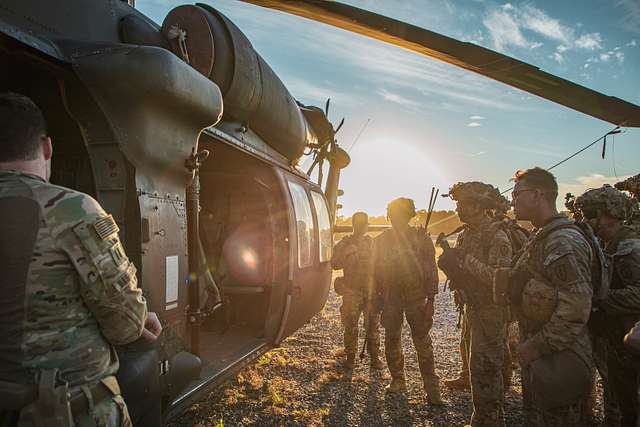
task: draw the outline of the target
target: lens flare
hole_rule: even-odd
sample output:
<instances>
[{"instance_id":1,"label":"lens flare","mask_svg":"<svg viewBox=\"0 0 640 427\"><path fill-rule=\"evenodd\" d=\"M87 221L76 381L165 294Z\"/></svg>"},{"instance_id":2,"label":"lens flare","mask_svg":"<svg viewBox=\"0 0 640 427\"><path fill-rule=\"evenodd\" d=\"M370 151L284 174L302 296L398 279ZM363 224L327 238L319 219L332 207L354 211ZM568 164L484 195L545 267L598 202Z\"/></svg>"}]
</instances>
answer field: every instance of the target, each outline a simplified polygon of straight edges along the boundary
<instances>
[{"instance_id":1,"label":"lens flare","mask_svg":"<svg viewBox=\"0 0 640 427\"><path fill-rule=\"evenodd\" d=\"M257 268L257 256L254 250L250 248L246 248L248 249L243 249L241 255L242 260L247 268L254 270Z\"/></svg>"}]
</instances>

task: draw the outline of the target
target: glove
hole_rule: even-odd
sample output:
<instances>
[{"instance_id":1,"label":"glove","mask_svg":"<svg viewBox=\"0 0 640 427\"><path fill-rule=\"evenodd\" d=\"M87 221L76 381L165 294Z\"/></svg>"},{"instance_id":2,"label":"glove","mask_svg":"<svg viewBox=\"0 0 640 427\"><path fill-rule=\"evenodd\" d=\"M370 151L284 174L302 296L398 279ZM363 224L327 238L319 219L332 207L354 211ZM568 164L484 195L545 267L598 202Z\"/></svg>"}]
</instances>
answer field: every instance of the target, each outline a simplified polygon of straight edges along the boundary
<instances>
[{"instance_id":1,"label":"glove","mask_svg":"<svg viewBox=\"0 0 640 427\"><path fill-rule=\"evenodd\" d=\"M443 271L444 271L448 278L454 281L462 275L463 271L460 265L461 262L460 256L462 251L454 249L449 249L444 252L438 259L438 267Z\"/></svg>"},{"instance_id":2,"label":"glove","mask_svg":"<svg viewBox=\"0 0 640 427\"><path fill-rule=\"evenodd\" d=\"M525 286L533 277L528 271L524 270L514 270L510 275L509 279L509 283L507 291L507 295L510 302L515 305L520 305L522 302L522 296L523 290Z\"/></svg>"},{"instance_id":3,"label":"glove","mask_svg":"<svg viewBox=\"0 0 640 427\"><path fill-rule=\"evenodd\" d=\"M516 347L516 352L519 362L522 367L525 367L542 356L543 354L537 349L535 345L531 340L527 340Z\"/></svg>"}]
</instances>

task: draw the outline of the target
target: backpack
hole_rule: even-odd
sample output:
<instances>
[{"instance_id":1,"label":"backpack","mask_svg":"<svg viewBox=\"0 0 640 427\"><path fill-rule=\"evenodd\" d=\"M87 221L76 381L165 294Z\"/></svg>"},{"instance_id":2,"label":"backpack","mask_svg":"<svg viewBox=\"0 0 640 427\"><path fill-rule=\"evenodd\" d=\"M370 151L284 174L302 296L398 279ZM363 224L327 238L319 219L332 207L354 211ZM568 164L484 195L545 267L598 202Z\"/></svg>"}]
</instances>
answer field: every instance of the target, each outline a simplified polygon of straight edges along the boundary
<instances>
[{"instance_id":1,"label":"backpack","mask_svg":"<svg viewBox=\"0 0 640 427\"><path fill-rule=\"evenodd\" d=\"M539 240L544 237L557 230L568 228L572 228L578 230L583 236L588 243L592 250L593 256L591 268L591 282L593 293L593 305L596 306L607 297L610 287L613 273L611 257L604 252L600 241L589 224L585 222L573 222L559 225L548 230L542 235L535 235L534 239Z\"/></svg>"}]
</instances>

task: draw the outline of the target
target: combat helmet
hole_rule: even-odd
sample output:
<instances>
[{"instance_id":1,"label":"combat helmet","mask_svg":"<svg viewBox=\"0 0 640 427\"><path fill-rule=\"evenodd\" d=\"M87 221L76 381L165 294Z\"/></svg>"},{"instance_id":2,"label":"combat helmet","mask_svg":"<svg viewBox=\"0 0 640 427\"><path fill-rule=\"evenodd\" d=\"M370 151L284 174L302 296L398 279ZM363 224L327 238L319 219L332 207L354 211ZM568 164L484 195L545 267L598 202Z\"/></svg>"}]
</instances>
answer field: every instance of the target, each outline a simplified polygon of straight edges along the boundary
<instances>
[{"instance_id":1,"label":"combat helmet","mask_svg":"<svg viewBox=\"0 0 640 427\"><path fill-rule=\"evenodd\" d=\"M471 182L460 182L453 185L450 189L448 195L451 199L457 202L467 202L479 205L486 209L493 209L500 208L505 203L498 189L491 185L476 181Z\"/></svg>"},{"instance_id":2,"label":"combat helmet","mask_svg":"<svg viewBox=\"0 0 640 427\"><path fill-rule=\"evenodd\" d=\"M416 211L414 202L411 198L400 197L395 199L388 204L387 211L387 216L388 218L391 211L398 211L405 212L411 218L416 215Z\"/></svg>"},{"instance_id":3,"label":"combat helmet","mask_svg":"<svg viewBox=\"0 0 640 427\"><path fill-rule=\"evenodd\" d=\"M605 183L603 187L595 189L591 189L575 199L575 208L581 212L584 217L588 219L597 217L600 212L605 212L609 215L620 220L624 220L628 219L632 211L631 200L626 194Z\"/></svg>"}]
</instances>

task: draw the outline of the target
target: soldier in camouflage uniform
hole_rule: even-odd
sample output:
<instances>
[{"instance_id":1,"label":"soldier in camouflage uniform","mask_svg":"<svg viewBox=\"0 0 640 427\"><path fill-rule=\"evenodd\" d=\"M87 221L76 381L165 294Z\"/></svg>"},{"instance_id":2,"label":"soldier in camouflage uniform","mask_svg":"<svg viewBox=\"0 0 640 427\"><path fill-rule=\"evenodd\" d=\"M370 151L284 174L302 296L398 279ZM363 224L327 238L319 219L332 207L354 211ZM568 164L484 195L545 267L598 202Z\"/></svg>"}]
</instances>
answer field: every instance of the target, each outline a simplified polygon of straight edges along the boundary
<instances>
[{"instance_id":1,"label":"soldier in camouflage uniform","mask_svg":"<svg viewBox=\"0 0 640 427\"><path fill-rule=\"evenodd\" d=\"M638 174L615 184L615 188L622 191L627 191L631 196L631 211L629 216L627 219L627 224L637 232L635 233L640 233L640 174Z\"/></svg>"},{"instance_id":2,"label":"soldier in camouflage uniform","mask_svg":"<svg viewBox=\"0 0 640 427\"><path fill-rule=\"evenodd\" d=\"M373 288L373 239L367 235L368 223L368 215L363 212L357 212L352 216L353 234L345 237L335 246L331 263L334 270L343 269L343 278L337 278L335 287L338 294L342 296L342 304L340 310L341 318L344 328L344 344L346 360L344 366L348 370L354 369L358 342L358 327L360 316L364 313L364 324L368 351L371 357L371 367L375 369L382 369L383 365L379 357L380 340L379 327L379 312L373 305L374 301Z\"/></svg>"},{"instance_id":3,"label":"soldier in camouflage uniform","mask_svg":"<svg viewBox=\"0 0 640 427\"><path fill-rule=\"evenodd\" d=\"M0 252L3 262L0 298L0 425L11 425L20 419L21 425L32 425L36 422L57 426L107 426L130 425L129 416L114 375L118 369L118 361L113 346L132 342L144 334L155 339L161 328L155 313L147 313L146 302L137 286L135 268L127 258L117 234L118 228L111 216L106 214L95 200L84 194L48 183L52 145L46 134L43 116L37 106L25 96L0 93L0 233L2 237ZM53 396L58 396L61 402L46 401ZM48 413L43 421L43 411Z\"/></svg>"},{"instance_id":4,"label":"soldier in camouflage uniform","mask_svg":"<svg viewBox=\"0 0 640 427\"><path fill-rule=\"evenodd\" d=\"M513 200L516 219L530 221L537 228L509 274L509 299L518 317L521 333L521 343L516 350L522 369L523 400L526 426L584 426L582 405L591 388L592 356L587 324L590 315L593 292L591 269L594 256L591 245L580 229L564 215L558 213L556 208L557 184L553 175L539 167L516 173Z\"/></svg>"},{"instance_id":5,"label":"soldier in camouflage uniform","mask_svg":"<svg viewBox=\"0 0 640 427\"><path fill-rule=\"evenodd\" d=\"M460 219L466 226L455 248L444 252L439 261L439 265L452 281L452 287L464 295L465 307L465 320L470 336L468 352L471 388L474 409L471 419L471 426L497 426L504 425L504 412L503 408L504 388L503 367L508 354L507 335L507 327L509 320L509 307L493 303L493 273L495 269L510 266L512 255L512 245L501 221L492 218L489 214L499 199L499 191L490 185L479 182L468 182L455 184L450 190L449 195L457 204L457 211Z\"/></svg>"},{"instance_id":6,"label":"soldier in camouflage uniform","mask_svg":"<svg viewBox=\"0 0 640 427\"><path fill-rule=\"evenodd\" d=\"M608 385L613 390L621 414L621 426L635 426L638 414L637 401L635 394L638 388L638 363L640 359L624 347L624 336L636 322L640 321L640 238L634 230L624 224L632 212L632 201L628 196L613 187L606 185L601 188L590 190L576 199L576 206L604 243L604 250L611 257L613 274L609 291L605 299L598 304L590 322L591 329L599 336L605 339L607 344L607 357Z\"/></svg>"},{"instance_id":7,"label":"soldier in camouflage uniform","mask_svg":"<svg viewBox=\"0 0 640 427\"><path fill-rule=\"evenodd\" d=\"M397 198L388 205L387 214L393 228L386 231L375 239L375 251L374 264L376 293L382 302L382 324L385 329L385 355L392 378L392 382L387 388L387 392L402 392L406 389L404 373L404 360L401 343L402 325L405 316L410 327L428 403L442 405L439 387L439 379L436 375L432 342L429 332L433 324L434 300L438 290L438 277L435 261L435 249L433 243L425 231L411 227L408 222L416 214L413 200L405 198Z\"/></svg>"}]
</instances>

